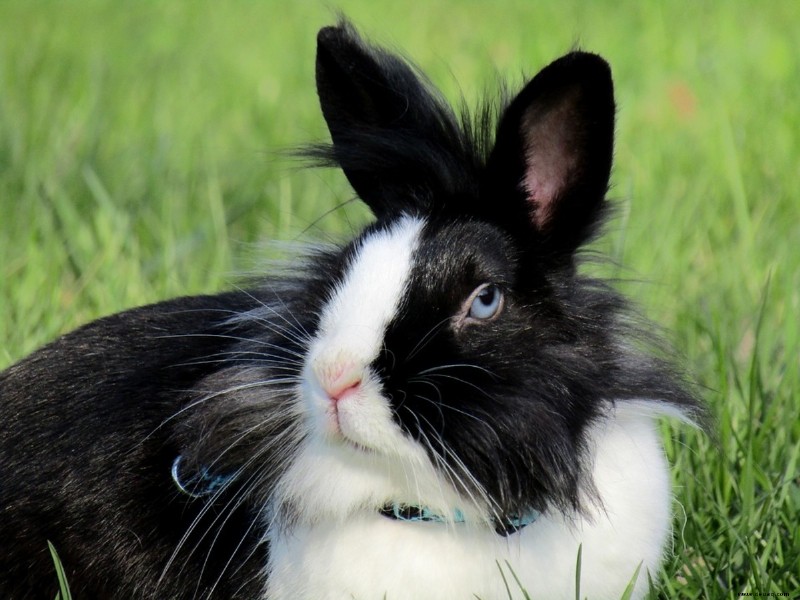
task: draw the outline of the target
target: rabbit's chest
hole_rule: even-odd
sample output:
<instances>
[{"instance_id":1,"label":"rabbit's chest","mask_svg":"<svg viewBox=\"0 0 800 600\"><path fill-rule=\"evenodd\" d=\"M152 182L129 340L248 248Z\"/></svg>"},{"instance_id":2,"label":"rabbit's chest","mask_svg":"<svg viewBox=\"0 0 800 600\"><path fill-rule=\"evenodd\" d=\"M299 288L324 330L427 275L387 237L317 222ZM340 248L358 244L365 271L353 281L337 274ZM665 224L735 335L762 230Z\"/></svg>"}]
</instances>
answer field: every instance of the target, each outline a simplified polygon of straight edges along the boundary
<instances>
[{"instance_id":1,"label":"rabbit's chest","mask_svg":"<svg viewBox=\"0 0 800 600\"><path fill-rule=\"evenodd\" d=\"M355 512L345 517L273 528L269 536L270 553L265 598L272 600L372 600L447 600L478 597L486 600L524 597L572 600L575 596L575 582L579 567L582 595L595 599L618 599L639 570L640 574L632 598L642 598L647 590L647 572L656 572L669 528L669 489L666 465L654 424L633 408L629 411L618 410L615 418L593 431L594 462L593 481L603 503L589 509L585 515L566 517L546 512L517 531L499 533L485 526L475 526L468 517L461 523L411 522L386 517L378 512ZM328 503L348 490L353 497L369 498L365 490L380 484L362 474L349 478L343 469L331 480L348 484L341 489L328 490ZM365 489L359 494L359 481ZM578 568L579 551L583 560Z\"/></svg>"},{"instance_id":2,"label":"rabbit's chest","mask_svg":"<svg viewBox=\"0 0 800 600\"><path fill-rule=\"evenodd\" d=\"M506 536L464 524L449 524L434 522L402 522L378 514L358 516L345 523L299 527L271 544L268 597L272 600L306 598L335 600L385 598L392 600L472 598L476 595L486 600L508 597L502 577L513 582L511 570L523 572L518 566L535 562L537 530L546 531L549 527L546 522L530 524L519 532Z\"/></svg>"}]
</instances>

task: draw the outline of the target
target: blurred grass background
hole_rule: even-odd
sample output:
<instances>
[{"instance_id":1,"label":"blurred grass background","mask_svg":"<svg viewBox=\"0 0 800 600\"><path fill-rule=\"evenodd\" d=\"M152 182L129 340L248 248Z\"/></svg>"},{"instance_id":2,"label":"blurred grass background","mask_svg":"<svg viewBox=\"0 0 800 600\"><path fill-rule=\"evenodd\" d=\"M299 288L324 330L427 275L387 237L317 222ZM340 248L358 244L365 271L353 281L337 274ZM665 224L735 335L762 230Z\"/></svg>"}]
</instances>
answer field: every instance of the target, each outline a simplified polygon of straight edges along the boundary
<instances>
[{"instance_id":1,"label":"blurred grass background","mask_svg":"<svg viewBox=\"0 0 800 600\"><path fill-rule=\"evenodd\" d=\"M576 44L606 56L614 69L620 110L613 195L620 212L598 247L625 268L606 268L667 332L702 386L718 422L716 441L683 429L665 427L665 438L675 469L677 508L673 551L654 598L736 598L740 592L800 594L800 420L798 416L800 372L800 203L797 188L800 160L800 2L760 2L510 1L443 0L417 4L343 0L336 4L371 38L407 53L450 98L474 101L503 77L515 84ZM258 242L309 237L341 238L369 217L358 205L326 213L351 196L343 177L336 172L301 171L278 155L286 147L327 137L313 88L315 31L337 18L329 3L261 1L62 2L21 0L0 2L0 368L62 333L100 315L176 295L221 290L270 255Z\"/></svg>"}]
</instances>

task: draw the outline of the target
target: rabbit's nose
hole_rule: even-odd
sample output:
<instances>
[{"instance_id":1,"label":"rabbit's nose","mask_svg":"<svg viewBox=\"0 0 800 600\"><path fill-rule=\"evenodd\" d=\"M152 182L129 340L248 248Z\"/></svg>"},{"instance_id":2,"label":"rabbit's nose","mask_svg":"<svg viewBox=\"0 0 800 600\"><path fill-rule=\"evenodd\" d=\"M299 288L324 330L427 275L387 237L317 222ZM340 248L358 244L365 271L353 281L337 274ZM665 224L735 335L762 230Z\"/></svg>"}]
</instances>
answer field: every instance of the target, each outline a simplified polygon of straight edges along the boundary
<instances>
[{"instance_id":1,"label":"rabbit's nose","mask_svg":"<svg viewBox=\"0 0 800 600\"><path fill-rule=\"evenodd\" d=\"M314 365L314 371L323 390L334 404L350 393L357 390L361 383L363 376L363 370L356 362L338 360L330 362L318 360Z\"/></svg>"},{"instance_id":2,"label":"rabbit's nose","mask_svg":"<svg viewBox=\"0 0 800 600\"><path fill-rule=\"evenodd\" d=\"M338 403L342 399L351 392L353 392L357 390L361 383L360 375L356 377L346 377L332 382L330 386L322 386L328 396L334 403Z\"/></svg>"}]
</instances>

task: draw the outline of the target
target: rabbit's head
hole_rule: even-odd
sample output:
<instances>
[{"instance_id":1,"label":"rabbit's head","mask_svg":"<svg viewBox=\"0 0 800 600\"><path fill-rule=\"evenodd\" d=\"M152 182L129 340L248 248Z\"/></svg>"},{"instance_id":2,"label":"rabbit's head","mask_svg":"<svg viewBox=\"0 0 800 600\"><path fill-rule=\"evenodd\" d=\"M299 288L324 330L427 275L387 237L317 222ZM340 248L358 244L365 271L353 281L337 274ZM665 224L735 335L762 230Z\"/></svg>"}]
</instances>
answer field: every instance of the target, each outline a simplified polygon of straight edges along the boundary
<instances>
[{"instance_id":1,"label":"rabbit's head","mask_svg":"<svg viewBox=\"0 0 800 600\"><path fill-rule=\"evenodd\" d=\"M692 400L666 366L631 342L632 329L622 299L599 281L582 276L576 269L576 251L594 236L605 215L613 149L615 108L610 68L599 56L573 51L543 69L493 117L491 109L476 117L457 117L425 80L397 56L366 46L347 24L321 30L318 40L317 87L333 145L312 147L310 155L339 167L378 220L342 250L303 363L300 410L311 431L296 462L283 481L284 498L297 509L318 515L321 506L335 513L395 501L433 506L447 513L474 509L479 519L504 519L552 507L573 512L592 496L586 430L616 402L646 398L681 406Z\"/></svg>"}]
</instances>

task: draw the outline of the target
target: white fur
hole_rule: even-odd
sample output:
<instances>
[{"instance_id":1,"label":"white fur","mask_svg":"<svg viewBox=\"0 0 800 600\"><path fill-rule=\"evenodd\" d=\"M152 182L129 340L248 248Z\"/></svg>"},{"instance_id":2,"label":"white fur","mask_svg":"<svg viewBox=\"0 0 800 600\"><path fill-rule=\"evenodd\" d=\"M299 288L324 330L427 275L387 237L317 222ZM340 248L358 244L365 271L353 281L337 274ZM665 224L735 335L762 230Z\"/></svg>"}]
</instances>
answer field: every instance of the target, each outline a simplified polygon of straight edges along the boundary
<instances>
[{"instance_id":1,"label":"white fur","mask_svg":"<svg viewBox=\"0 0 800 600\"><path fill-rule=\"evenodd\" d=\"M294 599L367 600L385 598L389 600L447 600L479 597L485 600L508 598L497 563L503 566L517 598L523 598L506 566L506 560L531 597L552 600L575 598L574 582L578 547L582 545L581 598L617 600L641 561L642 565L634 598L641 598L647 588L647 571L656 573L670 526L670 498L668 473L654 420L620 404L610 418L594 429L592 436L596 457L592 476L604 505L593 511L592 520L582 518L573 522L556 515L544 515L518 533L505 538L480 525L400 522L381 517L376 510L386 498L401 498L416 491L408 473L390 460L384 461L349 448L312 450L301 462L308 503L317 505L317 519L310 519L286 533L275 526L271 532L270 579L266 597L272 600ZM422 468L418 491L430 483L430 469ZM448 494L440 489L433 494L442 502Z\"/></svg>"},{"instance_id":2,"label":"white fur","mask_svg":"<svg viewBox=\"0 0 800 600\"><path fill-rule=\"evenodd\" d=\"M489 526L490 515L480 498L461 498L447 477L437 470L422 447L407 437L393 421L388 400L383 396L379 380L367 367L380 351L385 328L400 305L411 271L412 257L423 222L407 217L391 229L365 238L343 282L324 309L320 331L312 343L299 392L300 406L310 428L305 443L278 486L268 530L270 557L265 598L272 600L449 600L479 597L484 600L508 598L499 563L517 598L523 598L509 570L510 566L532 598L554 600L575 598L574 582L578 547L582 547L581 598L618 600L640 563L642 567L634 598L641 598L647 588L647 571L657 571L670 523L669 478L653 412L639 403L620 403L590 433L594 483L602 501L589 516L569 520L559 514L545 514L519 532L503 538ZM464 512L466 523L404 522L382 517L378 511L388 502L423 505L444 516L458 508ZM348 370L358 374L361 385L334 404L325 392L326 380ZM294 520L287 522L280 510L291 505Z\"/></svg>"}]
</instances>

